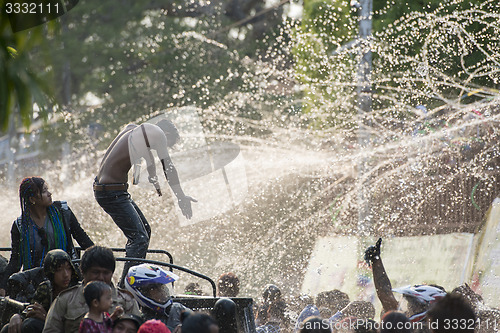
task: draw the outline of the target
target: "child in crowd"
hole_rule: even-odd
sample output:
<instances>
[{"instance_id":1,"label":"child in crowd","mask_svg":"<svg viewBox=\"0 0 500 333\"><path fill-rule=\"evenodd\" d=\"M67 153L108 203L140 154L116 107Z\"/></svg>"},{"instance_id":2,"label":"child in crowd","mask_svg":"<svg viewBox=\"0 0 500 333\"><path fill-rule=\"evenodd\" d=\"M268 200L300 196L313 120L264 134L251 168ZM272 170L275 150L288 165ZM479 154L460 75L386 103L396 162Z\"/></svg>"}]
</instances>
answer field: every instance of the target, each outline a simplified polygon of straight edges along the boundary
<instances>
[{"instance_id":1,"label":"child in crowd","mask_svg":"<svg viewBox=\"0 0 500 333\"><path fill-rule=\"evenodd\" d=\"M117 319L124 311L119 305L111 315L107 314L112 304L111 286L101 281L92 281L87 284L84 289L84 295L86 303L89 307L89 311L85 316L80 325L79 329L79 333L112 333L113 325L113 321Z\"/></svg>"}]
</instances>

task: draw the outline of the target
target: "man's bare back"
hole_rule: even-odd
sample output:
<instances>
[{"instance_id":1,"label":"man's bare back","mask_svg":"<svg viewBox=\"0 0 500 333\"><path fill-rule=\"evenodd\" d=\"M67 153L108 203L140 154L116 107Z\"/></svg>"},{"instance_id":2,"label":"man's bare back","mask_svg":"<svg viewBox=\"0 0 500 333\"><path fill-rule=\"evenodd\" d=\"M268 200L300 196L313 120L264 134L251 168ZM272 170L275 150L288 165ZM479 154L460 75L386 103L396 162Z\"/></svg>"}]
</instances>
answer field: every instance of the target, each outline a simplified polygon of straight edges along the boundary
<instances>
[{"instance_id":1,"label":"man's bare back","mask_svg":"<svg viewBox=\"0 0 500 333\"><path fill-rule=\"evenodd\" d=\"M128 179L128 173L131 167L131 163L129 149L128 138L132 131L139 126L134 124L129 124L115 139L108 148L104 157L103 157L97 177L97 183L104 184L127 183Z\"/></svg>"}]
</instances>

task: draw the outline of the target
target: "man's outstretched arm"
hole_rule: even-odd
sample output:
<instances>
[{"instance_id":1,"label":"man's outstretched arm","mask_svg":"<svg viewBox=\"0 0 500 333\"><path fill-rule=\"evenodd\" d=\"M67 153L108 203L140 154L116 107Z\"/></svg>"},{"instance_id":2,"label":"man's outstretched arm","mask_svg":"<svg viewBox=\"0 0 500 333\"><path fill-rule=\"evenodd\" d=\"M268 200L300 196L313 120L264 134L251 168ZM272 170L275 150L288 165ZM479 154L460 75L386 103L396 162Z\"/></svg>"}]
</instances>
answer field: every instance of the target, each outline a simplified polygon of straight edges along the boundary
<instances>
[{"instance_id":1,"label":"man's outstretched arm","mask_svg":"<svg viewBox=\"0 0 500 333\"><path fill-rule=\"evenodd\" d=\"M170 158L161 159L161 161L165 176L172 190L177 198L179 206L184 216L189 219L192 217L192 211L191 202L198 202L194 198L185 195L181 187L180 182L177 171Z\"/></svg>"},{"instance_id":2,"label":"man's outstretched arm","mask_svg":"<svg viewBox=\"0 0 500 333\"><path fill-rule=\"evenodd\" d=\"M380 247L382 240L380 237L375 246L369 246L365 252L365 259L372 269L374 283L378 297L381 302L385 312L393 310L397 310L399 306L398 302L394 296L392 290L392 286L389 278L388 277L381 258L380 255Z\"/></svg>"}]
</instances>

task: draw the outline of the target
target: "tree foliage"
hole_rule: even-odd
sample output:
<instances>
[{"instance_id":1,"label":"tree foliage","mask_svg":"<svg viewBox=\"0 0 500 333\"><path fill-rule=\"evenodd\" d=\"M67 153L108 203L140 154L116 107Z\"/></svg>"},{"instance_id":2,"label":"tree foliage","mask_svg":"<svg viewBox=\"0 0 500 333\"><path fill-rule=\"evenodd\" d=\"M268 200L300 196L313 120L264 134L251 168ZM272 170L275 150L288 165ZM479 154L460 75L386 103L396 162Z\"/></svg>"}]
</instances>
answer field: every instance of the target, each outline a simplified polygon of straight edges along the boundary
<instances>
[{"instance_id":1,"label":"tree foliage","mask_svg":"<svg viewBox=\"0 0 500 333\"><path fill-rule=\"evenodd\" d=\"M498 84L498 71L493 69L498 61L498 17L500 10L497 1L425 0L406 2L382 0L373 0L373 37L370 42L373 59L372 79L375 109L393 108L401 111L401 116L410 107L422 104L432 107L443 105L452 100L458 100L477 89L495 89ZM308 103L304 109L307 113L316 114L319 122L331 124L348 123L352 120L349 116L357 109L355 92L359 59L363 45L357 39L358 21L358 3L338 0L305 0L304 5L305 14L297 33L294 55L297 66L297 77L304 86L303 93ZM483 98L486 94L477 94L478 98ZM474 96L467 101L475 101Z\"/></svg>"},{"instance_id":2,"label":"tree foliage","mask_svg":"<svg viewBox=\"0 0 500 333\"><path fill-rule=\"evenodd\" d=\"M33 59L29 53L35 49L42 47L44 42L44 33L50 30L51 26L43 27L39 26L28 31L13 32L9 23L9 19L3 3L0 14L0 130L3 131L7 130L11 118L17 119L17 114L21 120L24 127L28 127L31 123L34 117L46 117L48 108L52 104L51 99L52 93L50 88L45 81L50 75L50 71L35 72L32 65ZM33 114L33 103L37 103L40 112Z\"/></svg>"},{"instance_id":3,"label":"tree foliage","mask_svg":"<svg viewBox=\"0 0 500 333\"><path fill-rule=\"evenodd\" d=\"M56 98L62 109L77 117L80 128L96 122L112 130L151 112L175 106L192 105L204 108L219 102L233 91L241 90L244 69L242 63L245 58L257 58L262 41L267 39L281 21L282 8L278 6L269 10L264 0L225 0L196 2L192 1L151 1L145 2L126 0L113 1L83 0L69 12L59 19L59 29L56 34L45 35L43 41L44 49L31 49L30 58L18 58L19 62L31 67L33 73L53 73L52 78L42 77L48 86L53 87ZM81 105L89 93L100 98L100 104L89 110ZM32 111L24 101L23 113L29 115ZM45 30L38 29L35 36L41 37ZM35 33L33 29L25 35L33 38ZM34 63L33 58L41 60Z\"/></svg>"}]
</instances>

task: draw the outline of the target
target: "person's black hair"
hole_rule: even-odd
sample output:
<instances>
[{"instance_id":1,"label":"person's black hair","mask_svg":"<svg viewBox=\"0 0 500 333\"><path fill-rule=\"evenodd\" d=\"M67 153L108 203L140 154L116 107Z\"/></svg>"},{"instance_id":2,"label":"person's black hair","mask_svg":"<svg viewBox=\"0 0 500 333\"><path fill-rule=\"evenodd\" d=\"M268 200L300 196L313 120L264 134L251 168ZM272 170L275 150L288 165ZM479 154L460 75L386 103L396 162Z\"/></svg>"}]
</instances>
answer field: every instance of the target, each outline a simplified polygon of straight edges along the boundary
<instances>
[{"instance_id":1,"label":"person's black hair","mask_svg":"<svg viewBox=\"0 0 500 333\"><path fill-rule=\"evenodd\" d=\"M186 295L197 295L201 296L203 293L199 284L194 282L191 282L186 286L184 290Z\"/></svg>"},{"instance_id":2,"label":"person's black hair","mask_svg":"<svg viewBox=\"0 0 500 333\"><path fill-rule=\"evenodd\" d=\"M95 245L86 249L81 259L80 266L82 274L84 274L92 267L100 267L108 269L114 272L116 264L116 260L112 251L112 250L106 247Z\"/></svg>"},{"instance_id":3,"label":"person's black hair","mask_svg":"<svg viewBox=\"0 0 500 333\"><path fill-rule=\"evenodd\" d=\"M196 314L195 313L192 309L187 308L183 310L182 309L180 316L180 320L182 324L189 316Z\"/></svg>"},{"instance_id":4,"label":"person's black hair","mask_svg":"<svg viewBox=\"0 0 500 333\"><path fill-rule=\"evenodd\" d=\"M392 332L397 333L409 333L413 332L412 324L408 317L402 312L398 311L388 311L382 318L381 322L381 326L380 333L388 333Z\"/></svg>"},{"instance_id":5,"label":"person's black hair","mask_svg":"<svg viewBox=\"0 0 500 333\"><path fill-rule=\"evenodd\" d=\"M217 325L215 319L206 314L200 313L198 314L189 315L183 322L182 325L182 333L210 333L210 326Z\"/></svg>"},{"instance_id":6,"label":"person's black hair","mask_svg":"<svg viewBox=\"0 0 500 333\"><path fill-rule=\"evenodd\" d=\"M318 308L325 307L330 309L334 313L341 310L349 304L350 300L348 294L337 289L332 290L320 292L316 297L315 304Z\"/></svg>"},{"instance_id":7,"label":"person's black hair","mask_svg":"<svg viewBox=\"0 0 500 333\"><path fill-rule=\"evenodd\" d=\"M450 293L435 303L428 312L429 324L433 330L433 332L439 333L458 332L474 332L475 326L476 316L471 306L467 300L459 294L454 293ZM460 323L460 325L449 325L449 323L453 323L455 322Z\"/></svg>"},{"instance_id":8,"label":"person's black hair","mask_svg":"<svg viewBox=\"0 0 500 333\"><path fill-rule=\"evenodd\" d=\"M377 327L379 326L375 320L371 319L358 319L356 323L355 330L354 328L355 333L377 333Z\"/></svg>"},{"instance_id":9,"label":"person's black hair","mask_svg":"<svg viewBox=\"0 0 500 333\"><path fill-rule=\"evenodd\" d=\"M265 303L270 303L281 300L281 291L278 286L277 286L273 284L269 284L267 285L266 285L262 295L263 299Z\"/></svg>"},{"instance_id":10,"label":"person's black hair","mask_svg":"<svg viewBox=\"0 0 500 333\"><path fill-rule=\"evenodd\" d=\"M21 217L22 221L28 221L29 215L29 206L31 205L30 198L35 197L41 195L43 190L43 186L45 183L44 179L37 177L28 177L23 179L20 185L19 190L19 194L21 210Z\"/></svg>"},{"instance_id":11,"label":"person's black hair","mask_svg":"<svg viewBox=\"0 0 500 333\"><path fill-rule=\"evenodd\" d=\"M98 299L96 300L100 300L101 297L106 290L110 290L111 292L111 288L110 285L106 284L105 282L99 281L92 281L85 285L84 290L84 296L86 303L89 307L90 308L93 300Z\"/></svg>"},{"instance_id":12,"label":"person's black hair","mask_svg":"<svg viewBox=\"0 0 500 333\"><path fill-rule=\"evenodd\" d=\"M218 324L220 333L237 333L237 307L234 301L228 298L220 298L215 304L212 313Z\"/></svg>"},{"instance_id":13,"label":"person's black hair","mask_svg":"<svg viewBox=\"0 0 500 333\"><path fill-rule=\"evenodd\" d=\"M219 276L218 283L217 285L218 289L219 296L226 297L236 297L239 293L240 281L236 274L233 273L233 272L224 273Z\"/></svg>"},{"instance_id":14,"label":"person's black hair","mask_svg":"<svg viewBox=\"0 0 500 333\"><path fill-rule=\"evenodd\" d=\"M138 330L143 323L144 322L143 318L134 314L125 314L120 317L116 319L113 323L113 327L116 327L119 322L127 320L132 321L136 327L136 330Z\"/></svg>"},{"instance_id":15,"label":"person's black hair","mask_svg":"<svg viewBox=\"0 0 500 333\"><path fill-rule=\"evenodd\" d=\"M313 316L308 318L300 324L300 329L299 333L331 333L331 328L328 320Z\"/></svg>"}]
</instances>

